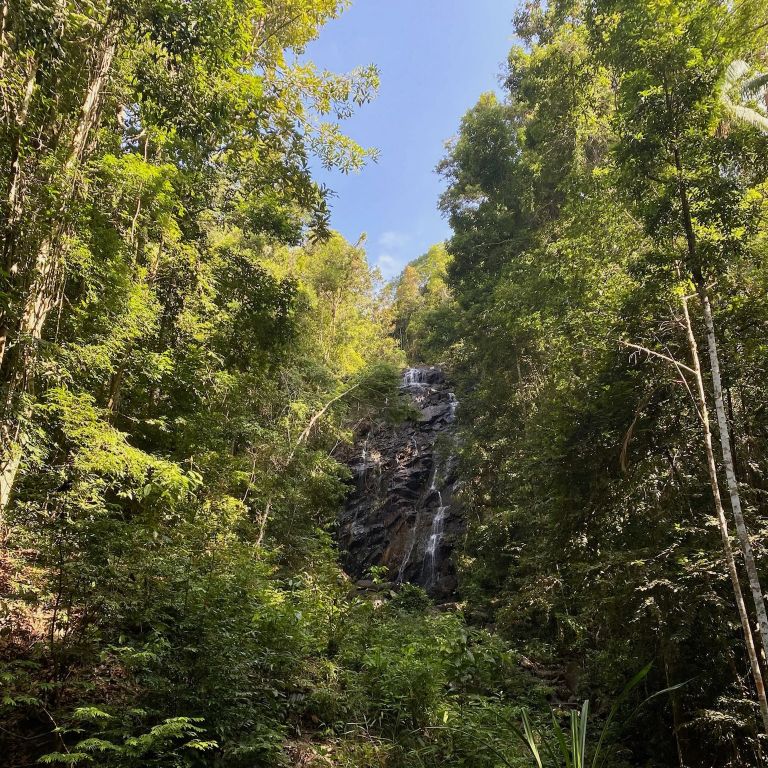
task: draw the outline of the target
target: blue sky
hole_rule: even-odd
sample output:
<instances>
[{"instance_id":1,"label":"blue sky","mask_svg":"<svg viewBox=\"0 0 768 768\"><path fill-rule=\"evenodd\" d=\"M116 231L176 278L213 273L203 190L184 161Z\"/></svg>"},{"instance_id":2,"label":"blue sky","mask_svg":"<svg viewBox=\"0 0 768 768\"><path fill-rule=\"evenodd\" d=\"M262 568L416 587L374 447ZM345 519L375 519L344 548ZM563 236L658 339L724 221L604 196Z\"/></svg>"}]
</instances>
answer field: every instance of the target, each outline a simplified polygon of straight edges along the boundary
<instances>
[{"instance_id":1,"label":"blue sky","mask_svg":"<svg viewBox=\"0 0 768 768\"><path fill-rule=\"evenodd\" d=\"M316 170L315 177L337 193L332 200L332 226L353 242L365 231L369 261L380 268L386 279L398 273L405 264L451 234L436 206L443 182L433 170L444 153L444 142L457 133L461 117L483 92L497 88L501 66L514 39L511 21L515 7L515 0L354 0L352 7L321 31L320 38L308 47L307 56L320 67L339 72L374 62L380 69L381 87L375 102L360 109L354 117L343 124L345 132L363 145L379 147L379 162L348 176Z\"/></svg>"}]
</instances>

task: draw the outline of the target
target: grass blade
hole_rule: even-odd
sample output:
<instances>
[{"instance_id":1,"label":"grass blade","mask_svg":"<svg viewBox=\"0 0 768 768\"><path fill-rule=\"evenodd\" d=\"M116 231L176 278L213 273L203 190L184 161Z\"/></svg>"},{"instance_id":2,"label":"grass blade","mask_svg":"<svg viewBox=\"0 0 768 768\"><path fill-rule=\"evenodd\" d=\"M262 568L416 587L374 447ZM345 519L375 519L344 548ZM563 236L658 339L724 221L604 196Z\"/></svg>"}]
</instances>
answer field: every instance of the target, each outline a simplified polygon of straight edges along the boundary
<instances>
[{"instance_id":1,"label":"grass blade","mask_svg":"<svg viewBox=\"0 0 768 768\"><path fill-rule=\"evenodd\" d=\"M584 700L580 717L579 742L579 753L578 768L584 768L587 762L586 751L587 730L589 713L589 700ZM576 764L576 760L574 756L574 761Z\"/></svg>"},{"instance_id":2,"label":"grass blade","mask_svg":"<svg viewBox=\"0 0 768 768\"><path fill-rule=\"evenodd\" d=\"M631 692L647 677L654 663L650 662L635 674L627 684L620 695L613 704L601 732L592 762L592 768L597 768L603 761L602 747L609 728L621 705L628 697Z\"/></svg>"},{"instance_id":3,"label":"grass blade","mask_svg":"<svg viewBox=\"0 0 768 768\"><path fill-rule=\"evenodd\" d=\"M538 767L539 768L543 768L543 764L539 753L535 738L535 733L531 725L527 711L523 709L522 714L523 733L526 743L532 753Z\"/></svg>"},{"instance_id":4,"label":"grass blade","mask_svg":"<svg viewBox=\"0 0 768 768\"><path fill-rule=\"evenodd\" d=\"M573 768L572 765L570 753L563 731L554 713L552 715L553 729L565 763L565 768Z\"/></svg>"}]
</instances>

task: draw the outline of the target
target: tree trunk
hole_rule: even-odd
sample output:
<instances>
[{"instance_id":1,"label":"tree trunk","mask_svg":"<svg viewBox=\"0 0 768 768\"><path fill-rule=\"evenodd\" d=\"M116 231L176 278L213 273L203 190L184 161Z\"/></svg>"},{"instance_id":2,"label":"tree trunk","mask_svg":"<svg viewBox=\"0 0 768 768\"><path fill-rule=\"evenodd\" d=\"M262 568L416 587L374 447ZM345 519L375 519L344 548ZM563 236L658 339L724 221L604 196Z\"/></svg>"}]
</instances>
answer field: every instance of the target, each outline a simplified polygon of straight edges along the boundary
<instances>
[{"instance_id":1,"label":"tree trunk","mask_svg":"<svg viewBox=\"0 0 768 768\"><path fill-rule=\"evenodd\" d=\"M761 712L764 732L768 735L768 705L763 677L751 631L750 622L742 592L721 497L713 448L711 430L698 350L688 309L687 300L684 296L682 300L687 338L691 356L704 439L708 473L727 566L742 627L746 647Z\"/></svg>"},{"instance_id":2,"label":"tree trunk","mask_svg":"<svg viewBox=\"0 0 768 768\"><path fill-rule=\"evenodd\" d=\"M3 0L0 10L0 72L4 72L6 61L6 54L8 43L8 37L7 32L9 9L9 0Z\"/></svg>"},{"instance_id":3,"label":"tree trunk","mask_svg":"<svg viewBox=\"0 0 768 768\"><path fill-rule=\"evenodd\" d=\"M7 279L11 280L18 270L18 264L14 264L16 252L15 246L23 208L21 196L22 167L21 158L22 136L35 89L38 65L36 58L30 59L23 95L14 119L14 132L10 153L10 164L6 194L2 240L0 244L0 252ZM2 364L7 346L8 332L8 308L3 308L0 312L0 367Z\"/></svg>"},{"instance_id":4,"label":"tree trunk","mask_svg":"<svg viewBox=\"0 0 768 768\"><path fill-rule=\"evenodd\" d=\"M24 54L24 85L19 103L10 108L5 104L7 122L11 133L3 215L3 220L0 224L0 264L4 265L6 278L9 284L9 293L17 292L23 296L23 271L18 250L19 239L23 236L22 219L24 211L23 186L23 150L24 140L29 131L27 121L37 87L38 74L45 66L42 52ZM0 367L8 349L9 336L13 331L13 318L17 319L10 306L0 307ZM9 2L2 3L2 21L0 25L0 73L6 65L10 46L8 31ZM62 28L50 31L52 39L62 32L66 11L66 0L57 0L55 17Z\"/></svg>"},{"instance_id":5,"label":"tree trunk","mask_svg":"<svg viewBox=\"0 0 768 768\"><path fill-rule=\"evenodd\" d=\"M94 65L64 166L65 187L62 191L58 215L51 223L49 231L39 245L19 317L15 324L16 345L8 367L7 388L0 430L0 526L2 513L9 501L23 452L25 440L25 424L31 416L30 390L38 355L37 347L48 315L59 299L63 276L61 249L68 209L77 192L79 168L86 149L89 136L98 119L101 97L111 69L117 45L118 26L110 15L105 23L103 36L96 52Z\"/></svg>"},{"instance_id":6,"label":"tree trunk","mask_svg":"<svg viewBox=\"0 0 768 768\"><path fill-rule=\"evenodd\" d=\"M733 461L730 438L723 400L718 351L710 302L703 274L703 268L699 258L696 234L694 228L681 154L676 137L672 149L677 176L678 197L681 205L682 222L688 251L688 266L702 306L706 329L707 343L721 446L730 500L741 550L743 555L759 626L764 658L768 662L768 616L749 537L742 512L739 491ZM667 89L667 110L672 114L670 95ZM686 315L689 311L685 305ZM690 328L690 318L687 322Z\"/></svg>"},{"instance_id":7,"label":"tree trunk","mask_svg":"<svg viewBox=\"0 0 768 768\"><path fill-rule=\"evenodd\" d=\"M717 420L728 492L739 541L756 610L764 656L768 661L768 616L750 539L743 515L731 444L729 429L724 402L718 351L710 299L705 285L701 283L697 288L703 311L706 330L707 344Z\"/></svg>"},{"instance_id":8,"label":"tree trunk","mask_svg":"<svg viewBox=\"0 0 768 768\"><path fill-rule=\"evenodd\" d=\"M679 696L677 691L670 692L670 701L673 724L672 722L677 754L679 768L685 768L684 756L681 738L681 732L683 728L683 719L681 711ZM662 630L662 656L664 664L665 679L667 688L673 688L671 672L672 662L672 654L670 646L670 642L665 630Z\"/></svg>"},{"instance_id":9,"label":"tree trunk","mask_svg":"<svg viewBox=\"0 0 768 768\"><path fill-rule=\"evenodd\" d=\"M0 511L5 509L9 501L13 485L23 453L23 447L18 434L14 435L9 431L4 430L0 436L2 443L2 457L0 457ZM2 539L2 521L0 517L0 539Z\"/></svg>"}]
</instances>

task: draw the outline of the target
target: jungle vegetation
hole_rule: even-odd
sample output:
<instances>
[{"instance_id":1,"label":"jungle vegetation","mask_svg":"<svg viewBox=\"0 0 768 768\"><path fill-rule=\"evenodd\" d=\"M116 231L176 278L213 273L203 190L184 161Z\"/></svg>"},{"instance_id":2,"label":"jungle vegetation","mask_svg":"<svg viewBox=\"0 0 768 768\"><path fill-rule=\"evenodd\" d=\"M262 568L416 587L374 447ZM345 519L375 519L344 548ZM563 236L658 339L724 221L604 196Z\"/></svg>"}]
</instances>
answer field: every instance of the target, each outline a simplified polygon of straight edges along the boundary
<instances>
[{"instance_id":1,"label":"jungle vegetation","mask_svg":"<svg viewBox=\"0 0 768 768\"><path fill-rule=\"evenodd\" d=\"M372 64L342 75L321 70L297 56L346 5L338 0L0 0L0 762L10 768L42 764L140 768L319 766L402 768L532 766L760 766L768 748L768 618L765 605L768 480L768 4L763 0L530 0L509 11L518 40L504 66L503 94L479 94L438 167L446 186L439 205L454 232L385 285L366 259L365 239L350 243L330 228L328 191L311 176L312 159L345 172L360 171L377 153L345 136L342 122L375 96L380 74ZM456 383L466 534L455 554L461 576L456 604L438 611L424 592L410 585L360 597L339 567L333 527L350 479L342 455L362 419L401 419L400 370L415 363L441 364ZM573 702L556 701L552 675L566 679Z\"/></svg>"}]
</instances>

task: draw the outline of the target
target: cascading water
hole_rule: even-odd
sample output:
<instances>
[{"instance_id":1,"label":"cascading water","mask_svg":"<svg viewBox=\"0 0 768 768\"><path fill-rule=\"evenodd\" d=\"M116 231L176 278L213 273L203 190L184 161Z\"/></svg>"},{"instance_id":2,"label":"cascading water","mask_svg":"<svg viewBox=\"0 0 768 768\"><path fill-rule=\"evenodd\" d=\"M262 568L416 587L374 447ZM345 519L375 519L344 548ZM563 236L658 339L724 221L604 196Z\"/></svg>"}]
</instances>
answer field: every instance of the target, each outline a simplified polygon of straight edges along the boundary
<instances>
[{"instance_id":1,"label":"cascading water","mask_svg":"<svg viewBox=\"0 0 768 768\"><path fill-rule=\"evenodd\" d=\"M448 395L449 399L450 415L451 422L455 419L456 413L458 406L458 400L453 392L449 392Z\"/></svg>"},{"instance_id":2,"label":"cascading water","mask_svg":"<svg viewBox=\"0 0 768 768\"><path fill-rule=\"evenodd\" d=\"M369 448L370 434L367 434L363 443L360 459L359 463L355 464L352 468L355 475L360 475L364 478L368 469L368 452Z\"/></svg>"},{"instance_id":3,"label":"cascading water","mask_svg":"<svg viewBox=\"0 0 768 768\"><path fill-rule=\"evenodd\" d=\"M435 581L436 564L439 554L439 548L443 534L447 507L443 502L442 492L437 488L437 478L440 464L436 463L428 490L428 494L436 494L438 505L433 518L429 538L427 542L424 560L422 567L422 575L425 579L425 583L429 586Z\"/></svg>"},{"instance_id":4,"label":"cascading water","mask_svg":"<svg viewBox=\"0 0 768 768\"><path fill-rule=\"evenodd\" d=\"M355 452L347 459L355 477L355 483L339 522L339 541L345 568L354 578L363 579L372 566L387 565L393 581L418 583L436 597L447 597L455 591L456 581L450 551L463 523L453 495L457 484L456 465L451 448L455 439L452 434L458 403L441 370L435 367L411 367L402 372L401 391L411 402L417 415L398 425L367 421Z\"/></svg>"},{"instance_id":5,"label":"cascading water","mask_svg":"<svg viewBox=\"0 0 768 768\"><path fill-rule=\"evenodd\" d=\"M435 566L438 555L439 547L442 539L447 507L442 505L438 509L433 519L431 531L427 546L426 556L424 562L424 567L427 577L427 584L430 585L434 582L435 576Z\"/></svg>"},{"instance_id":6,"label":"cascading water","mask_svg":"<svg viewBox=\"0 0 768 768\"><path fill-rule=\"evenodd\" d=\"M423 369L417 368L409 368L404 371L403 378L402 388L416 387L420 388L426 386L426 382L424 380L424 373Z\"/></svg>"},{"instance_id":7,"label":"cascading water","mask_svg":"<svg viewBox=\"0 0 768 768\"><path fill-rule=\"evenodd\" d=\"M397 583L402 583L405 579L405 573L411 559L416 543L416 533L418 526L418 515L417 515L410 539L410 545L405 556L402 559L398 572L396 580Z\"/></svg>"}]
</instances>

